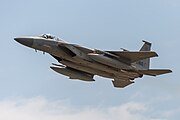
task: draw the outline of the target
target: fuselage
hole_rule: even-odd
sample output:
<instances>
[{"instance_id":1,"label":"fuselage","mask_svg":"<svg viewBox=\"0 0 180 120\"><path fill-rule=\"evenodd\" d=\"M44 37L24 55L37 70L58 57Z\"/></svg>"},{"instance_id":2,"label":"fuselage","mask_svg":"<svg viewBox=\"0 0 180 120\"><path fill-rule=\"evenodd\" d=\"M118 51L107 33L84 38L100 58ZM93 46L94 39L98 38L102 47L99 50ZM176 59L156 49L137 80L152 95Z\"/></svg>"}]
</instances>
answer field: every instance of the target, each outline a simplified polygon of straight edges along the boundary
<instances>
[{"instance_id":1,"label":"fuselage","mask_svg":"<svg viewBox=\"0 0 180 120\"><path fill-rule=\"evenodd\" d=\"M89 81L94 81L94 75L98 75L104 77L113 79L112 82L114 87L123 88L133 83L134 83L135 78L142 77L144 75L155 76L169 73L173 72L169 69L149 69L150 63L150 58L158 56L156 52L151 51L151 43L143 40L144 44L139 51L130 51L126 50L120 51L103 51L95 49L92 49L75 44L73 44L66 42L61 39L55 37L48 34L44 34L44 35L32 37L21 37L15 38L16 41L28 47L48 53L57 60L60 64L53 64L50 68L58 73L62 74L69 77L71 79L86 81L91 82Z\"/></svg>"}]
</instances>

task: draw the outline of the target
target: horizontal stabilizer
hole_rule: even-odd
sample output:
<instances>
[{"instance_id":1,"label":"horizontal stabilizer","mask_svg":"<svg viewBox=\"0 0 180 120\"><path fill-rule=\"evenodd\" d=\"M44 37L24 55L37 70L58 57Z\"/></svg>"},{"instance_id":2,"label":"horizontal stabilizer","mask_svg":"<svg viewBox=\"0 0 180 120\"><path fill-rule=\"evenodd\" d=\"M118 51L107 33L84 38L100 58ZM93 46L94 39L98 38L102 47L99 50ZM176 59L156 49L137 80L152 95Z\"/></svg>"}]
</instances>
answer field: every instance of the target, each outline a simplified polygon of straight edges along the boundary
<instances>
[{"instance_id":1,"label":"horizontal stabilizer","mask_svg":"<svg viewBox=\"0 0 180 120\"><path fill-rule=\"evenodd\" d=\"M131 63L141 60L148 58L155 57L157 57L158 56L156 52L150 51L140 51L136 52L132 51L134 52L128 51L105 51L110 53L118 56L121 57L128 59Z\"/></svg>"},{"instance_id":2,"label":"horizontal stabilizer","mask_svg":"<svg viewBox=\"0 0 180 120\"><path fill-rule=\"evenodd\" d=\"M135 82L128 80L114 80L113 82L112 80L114 87L120 88L123 88Z\"/></svg>"},{"instance_id":3,"label":"horizontal stabilizer","mask_svg":"<svg viewBox=\"0 0 180 120\"><path fill-rule=\"evenodd\" d=\"M150 69L148 70L139 70L140 72L146 75L155 76L165 74L173 72L172 71L168 69Z\"/></svg>"}]
</instances>

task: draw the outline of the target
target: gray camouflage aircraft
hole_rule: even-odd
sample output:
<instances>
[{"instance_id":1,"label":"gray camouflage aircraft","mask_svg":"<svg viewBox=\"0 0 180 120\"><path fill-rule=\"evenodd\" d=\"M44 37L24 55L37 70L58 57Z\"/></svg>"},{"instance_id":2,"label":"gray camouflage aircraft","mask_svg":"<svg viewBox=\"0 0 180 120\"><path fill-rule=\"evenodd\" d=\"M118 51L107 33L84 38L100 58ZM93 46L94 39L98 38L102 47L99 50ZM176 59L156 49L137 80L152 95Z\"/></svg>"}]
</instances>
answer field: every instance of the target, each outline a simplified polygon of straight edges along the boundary
<instances>
[{"instance_id":1,"label":"gray camouflage aircraft","mask_svg":"<svg viewBox=\"0 0 180 120\"><path fill-rule=\"evenodd\" d=\"M143 40L144 44L140 50L141 51L129 51L124 49L121 51L103 51L80 46L76 44L67 43L61 39L55 37L49 34L44 34L44 35L32 37L20 37L14 38L17 42L34 49L49 53L52 56L61 64L53 64L50 68L59 73L69 77L71 79L78 79L84 81L96 81L93 79L94 75L98 75L104 77L113 79L112 82L114 87L123 88L133 83L134 83L135 78L140 78L144 75L155 76L172 72L171 70L167 69L149 69L150 63L150 58L158 56L156 52L151 51L151 43Z\"/></svg>"}]
</instances>

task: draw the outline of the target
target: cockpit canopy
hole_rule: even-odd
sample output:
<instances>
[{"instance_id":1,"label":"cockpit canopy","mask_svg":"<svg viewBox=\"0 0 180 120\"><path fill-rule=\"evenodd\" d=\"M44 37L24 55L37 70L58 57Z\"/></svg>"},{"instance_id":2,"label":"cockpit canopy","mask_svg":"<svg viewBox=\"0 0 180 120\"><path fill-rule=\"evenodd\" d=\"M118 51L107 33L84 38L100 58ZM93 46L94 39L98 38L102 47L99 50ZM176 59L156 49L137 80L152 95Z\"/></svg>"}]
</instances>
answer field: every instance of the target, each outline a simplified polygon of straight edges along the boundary
<instances>
[{"instance_id":1,"label":"cockpit canopy","mask_svg":"<svg viewBox=\"0 0 180 120\"><path fill-rule=\"evenodd\" d=\"M59 38L49 34L45 34L38 36L46 39L48 39L58 41L63 41L63 40Z\"/></svg>"},{"instance_id":2,"label":"cockpit canopy","mask_svg":"<svg viewBox=\"0 0 180 120\"><path fill-rule=\"evenodd\" d=\"M53 36L49 34L44 34L40 36L47 39L55 39L55 36Z\"/></svg>"}]
</instances>

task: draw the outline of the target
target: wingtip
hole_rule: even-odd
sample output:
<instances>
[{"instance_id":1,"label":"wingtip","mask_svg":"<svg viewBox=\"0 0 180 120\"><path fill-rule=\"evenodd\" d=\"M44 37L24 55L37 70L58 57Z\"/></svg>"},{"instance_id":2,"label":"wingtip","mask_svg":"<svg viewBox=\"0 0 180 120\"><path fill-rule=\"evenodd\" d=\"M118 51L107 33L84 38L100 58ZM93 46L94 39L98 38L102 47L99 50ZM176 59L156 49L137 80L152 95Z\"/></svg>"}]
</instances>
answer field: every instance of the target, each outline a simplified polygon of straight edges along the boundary
<instances>
[{"instance_id":1,"label":"wingtip","mask_svg":"<svg viewBox=\"0 0 180 120\"><path fill-rule=\"evenodd\" d=\"M158 57L159 55L154 51L148 51L153 54L153 57Z\"/></svg>"},{"instance_id":2,"label":"wingtip","mask_svg":"<svg viewBox=\"0 0 180 120\"><path fill-rule=\"evenodd\" d=\"M160 56L155 52L156 55L154 56L156 57Z\"/></svg>"}]
</instances>

